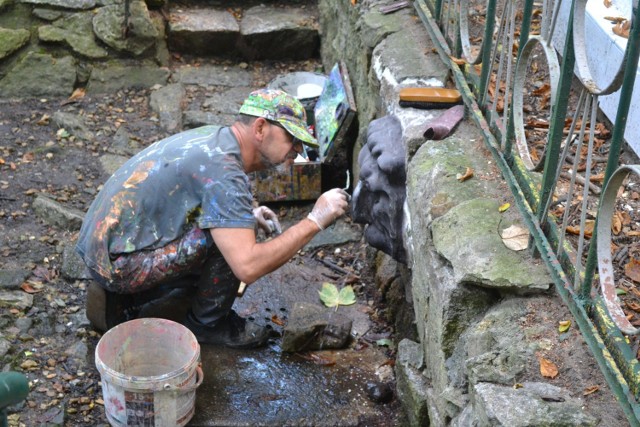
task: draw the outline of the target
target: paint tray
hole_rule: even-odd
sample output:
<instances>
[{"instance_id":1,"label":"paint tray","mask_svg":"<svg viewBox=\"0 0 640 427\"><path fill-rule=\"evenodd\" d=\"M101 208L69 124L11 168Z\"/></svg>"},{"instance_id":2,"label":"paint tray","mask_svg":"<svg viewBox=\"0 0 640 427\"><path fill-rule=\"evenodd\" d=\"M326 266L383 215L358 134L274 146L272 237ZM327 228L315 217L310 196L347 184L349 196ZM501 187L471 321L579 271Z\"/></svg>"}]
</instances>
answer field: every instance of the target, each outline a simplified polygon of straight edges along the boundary
<instances>
[{"instance_id":1,"label":"paint tray","mask_svg":"<svg viewBox=\"0 0 640 427\"><path fill-rule=\"evenodd\" d=\"M338 148L344 144L346 136L356 114L356 107L347 69L343 61L335 64L326 81L322 92L314 108L315 128L316 135L319 145L319 157L321 162L330 160Z\"/></svg>"}]
</instances>

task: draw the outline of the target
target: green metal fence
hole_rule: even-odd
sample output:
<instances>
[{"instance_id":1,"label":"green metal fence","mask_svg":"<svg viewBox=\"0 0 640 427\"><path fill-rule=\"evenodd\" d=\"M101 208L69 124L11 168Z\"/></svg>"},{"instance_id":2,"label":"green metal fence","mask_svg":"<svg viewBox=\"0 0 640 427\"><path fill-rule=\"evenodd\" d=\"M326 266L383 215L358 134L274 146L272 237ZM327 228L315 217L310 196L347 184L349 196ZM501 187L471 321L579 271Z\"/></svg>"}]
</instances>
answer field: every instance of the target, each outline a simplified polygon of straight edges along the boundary
<instances>
[{"instance_id":1,"label":"green metal fence","mask_svg":"<svg viewBox=\"0 0 640 427\"><path fill-rule=\"evenodd\" d=\"M531 249L544 260L554 280L557 290L570 309L584 337L631 424L640 426L640 368L637 358L639 332L621 306L619 295L636 285L620 286L623 278L614 276L624 258L613 244L617 207L624 197L618 194L633 180L640 182L640 166L620 164L620 156L638 62L640 31L637 24L640 11L634 10L627 20L631 24L623 58L610 82L598 83L592 76L585 38L585 16L587 0L573 0L562 48L558 53L551 43L556 32L561 0L544 0L541 4L529 0L416 0L414 5L445 63L449 65L457 87L462 93L471 116L482 129L487 147L491 151L511 189L531 233ZM598 97L620 91L617 113L604 155L600 155L604 129L598 125Z\"/></svg>"}]
</instances>

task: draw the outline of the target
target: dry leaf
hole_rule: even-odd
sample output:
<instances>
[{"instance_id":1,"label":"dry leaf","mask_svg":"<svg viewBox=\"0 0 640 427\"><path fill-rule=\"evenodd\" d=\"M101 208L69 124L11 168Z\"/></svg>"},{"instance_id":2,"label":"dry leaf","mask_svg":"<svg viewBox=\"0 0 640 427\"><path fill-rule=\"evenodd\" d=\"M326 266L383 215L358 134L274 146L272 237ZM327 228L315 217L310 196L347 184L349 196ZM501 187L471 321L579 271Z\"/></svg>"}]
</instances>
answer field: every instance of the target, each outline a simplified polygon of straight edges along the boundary
<instances>
[{"instance_id":1,"label":"dry leaf","mask_svg":"<svg viewBox=\"0 0 640 427\"><path fill-rule=\"evenodd\" d=\"M584 389L583 395L586 396L591 394L599 390L599 386L597 385L592 385L594 386L590 386Z\"/></svg>"},{"instance_id":2,"label":"dry leaf","mask_svg":"<svg viewBox=\"0 0 640 427\"><path fill-rule=\"evenodd\" d=\"M465 173L463 174L457 174L456 178L461 182L463 182L473 177L474 176L474 172L472 168L467 167Z\"/></svg>"},{"instance_id":3,"label":"dry leaf","mask_svg":"<svg viewBox=\"0 0 640 427\"><path fill-rule=\"evenodd\" d=\"M273 315L271 318L271 322L279 326L284 326L285 322L276 315Z\"/></svg>"},{"instance_id":4,"label":"dry leaf","mask_svg":"<svg viewBox=\"0 0 640 427\"><path fill-rule=\"evenodd\" d=\"M622 228L623 219L622 214L618 211L617 210L614 214L612 219L611 230L614 235L618 235L621 232Z\"/></svg>"},{"instance_id":5,"label":"dry leaf","mask_svg":"<svg viewBox=\"0 0 640 427\"><path fill-rule=\"evenodd\" d=\"M525 228L515 225L513 225L501 231L502 240L506 247L512 250L517 251L525 250L528 246L529 238L529 230Z\"/></svg>"},{"instance_id":6,"label":"dry leaf","mask_svg":"<svg viewBox=\"0 0 640 427\"><path fill-rule=\"evenodd\" d=\"M629 262L625 265L624 270L627 277L635 282L640 283L640 261L631 256Z\"/></svg>"},{"instance_id":7,"label":"dry leaf","mask_svg":"<svg viewBox=\"0 0 640 427\"><path fill-rule=\"evenodd\" d=\"M467 64L467 61L461 58L457 58L452 56L449 56L452 61L453 62L457 65L463 65Z\"/></svg>"},{"instance_id":8,"label":"dry leaf","mask_svg":"<svg viewBox=\"0 0 640 427\"><path fill-rule=\"evenodd\" d=\"M639 304L635 302L626 302L626 306L631 309L637 312L640 312L640 304Z\"/></svg>"},{"instance_id":9,"label":"dry leaf","mask_svg":"<svg viewBox=\"0 0 640 427\"><path fill-rule=\"evenodd\" d=\"M626 20L622 22L618 22L612 29L613 33L619 36L627 39L629 38L630 30L630 21Z\"/></svg>"},{"instance_id":10,"label":"dry leaf","mask_svg":"<svg viewBox=\"0 0 640 427\"><path fill-rule=\"evenodd\" d=\"M595 221L593 220L586 220L585 222L584 237L587 238L591 238L592 236L595 225ZM566 230L569 234L578 235L580 234L580 227L578 226L567 226Z\"/></svg>"},{"instance_id":11,"label":"dry leaf","mask_svg":"<svg viewBox=\"0 0 640 427\"><path fill-rule=\"evenodd\" d=\"M542 376L549 378L555 378L558 374L558 369L556 365L552 362L542 357L539 357L540 369Z\"/></svg>"},{"instance_id":12,"label":"dry leaf","mask_svg":"<svg viewBox=\"0 0 640 427\"><path fill-rule=\"evenodd\" d=\"M44 289L41 283L40 286L35 286L28 282L24 282L20 287L23 291L32 294L40 292Z\"/></svg>"},{"instance_id":13,"label":"dry leaf","mask_svg":"<svg viewBox=\"0 0 640 427\"><path fill-rule=\"evenodd\" d=\"M604 0L603 3L606 8L607 8L611 7L613 3L612 0Z\"/></svg>"}]
</instances>

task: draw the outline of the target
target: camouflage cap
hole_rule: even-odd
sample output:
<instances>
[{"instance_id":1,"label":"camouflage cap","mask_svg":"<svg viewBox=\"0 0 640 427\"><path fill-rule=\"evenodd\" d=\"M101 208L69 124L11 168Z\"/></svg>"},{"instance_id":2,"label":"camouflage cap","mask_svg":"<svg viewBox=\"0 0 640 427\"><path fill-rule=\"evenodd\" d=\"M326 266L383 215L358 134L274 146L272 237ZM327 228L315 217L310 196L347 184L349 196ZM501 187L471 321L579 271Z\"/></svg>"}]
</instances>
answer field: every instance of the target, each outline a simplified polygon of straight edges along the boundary
<instances>
[{"instance_id":1,"label":"camouflage cap","mask_svg":"<svg viewBox=\"0 0 640 427\"><path fill-rule=\"evenodd\" d=\"M240 114L260 117L280 123L289 133L307 145L314 148L318 148L317 140L311 135L307 129L306 122L306 112L299 100L283 91L274 89L262 89L251 92L239 110Z\"/></svg>"}]
</instances>

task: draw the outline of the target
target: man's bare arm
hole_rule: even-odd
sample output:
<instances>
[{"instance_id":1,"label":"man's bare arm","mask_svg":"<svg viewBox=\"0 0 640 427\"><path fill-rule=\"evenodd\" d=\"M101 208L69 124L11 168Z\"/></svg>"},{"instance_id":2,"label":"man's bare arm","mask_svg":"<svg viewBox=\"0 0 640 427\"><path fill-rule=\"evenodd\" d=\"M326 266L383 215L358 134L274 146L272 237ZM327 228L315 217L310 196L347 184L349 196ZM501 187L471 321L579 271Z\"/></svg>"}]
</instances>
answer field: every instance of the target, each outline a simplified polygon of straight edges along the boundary
<instances>
[{"instance_id":1,"label":"man's bare arm","mask_svg":"<svg viewBox=\"0 0 640 427\"><path fill-rule=\"evenodd\" d=\"M304 219L275 238L265 242L257 243L255 237L254 229L228 228L219 228L211 229L211 233L216 245L238 279L248 284L252 283L262 276L275 270L284 264L289 260L320 231L317 225L309 219Z\"/></svg>"}]
</instances>

